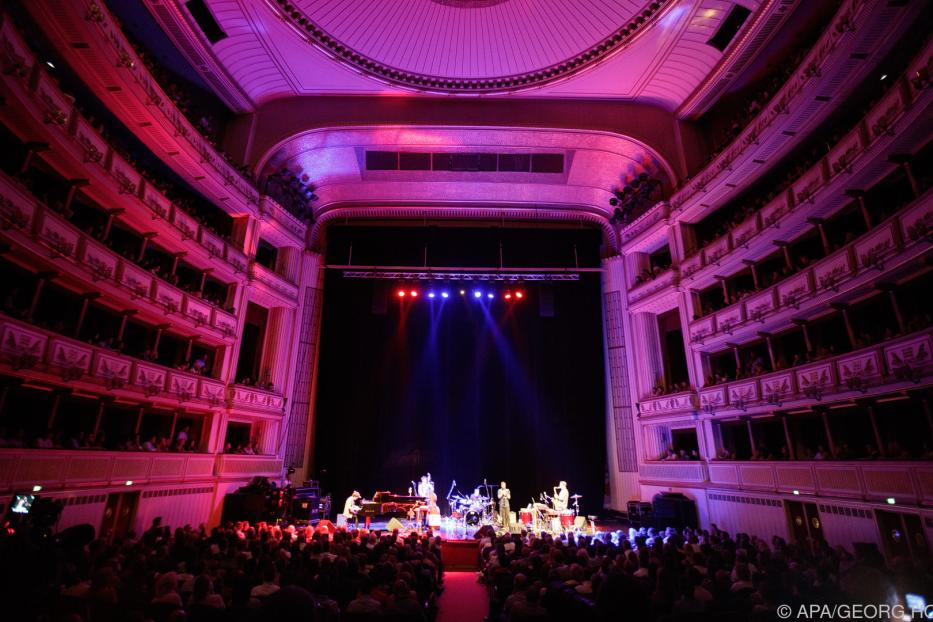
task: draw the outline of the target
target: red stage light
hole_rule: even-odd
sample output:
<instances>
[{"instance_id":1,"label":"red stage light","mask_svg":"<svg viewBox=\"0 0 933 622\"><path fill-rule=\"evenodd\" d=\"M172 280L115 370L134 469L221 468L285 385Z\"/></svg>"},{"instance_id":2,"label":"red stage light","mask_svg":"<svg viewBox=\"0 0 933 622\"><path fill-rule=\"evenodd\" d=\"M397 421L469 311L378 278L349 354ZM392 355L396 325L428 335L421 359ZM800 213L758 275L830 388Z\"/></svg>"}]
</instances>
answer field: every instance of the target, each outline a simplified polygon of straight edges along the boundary
<instances>
[{"instance_id":1,"label":"red stage light","mask_svg":"<svg viewBox=\"0 0 933 622\"><path fill-rule=\"evenodd\" d=\"M504 294L504 298L507 300L511 300L512 296L513 295L509 292L507 292Z\"/></svg>"},{"instance_id":2,"label":"red stage light","mask_svg":"<svg viewBox=\"0 0 933 622\"><path fill-rule=\"evenodd\" d=\"M402 290L398 290L397 295L397 296L401 298L406 296L406 292Z\"/></svg>"},{"instance_id":3,"label":"red stage light","mask_svg":"<svg viewBox=\"0 0 933 622\"><path fill-rule=\"evenodd\" d=\"M524 293L522 291L518 291L515 293L515 297L519 299L521 299L524 297Z\"/></svg>"},{"instance_id":4,"label":"red stage light","mask_svg":"<svg viewBox=\"0 0 933 622\"><path fill-rule=\"evenodd\" d=\"M418 296L418 292L415 290L411 290L409 293L411 297L416 297Z\"/></svg>"}]
</instances>

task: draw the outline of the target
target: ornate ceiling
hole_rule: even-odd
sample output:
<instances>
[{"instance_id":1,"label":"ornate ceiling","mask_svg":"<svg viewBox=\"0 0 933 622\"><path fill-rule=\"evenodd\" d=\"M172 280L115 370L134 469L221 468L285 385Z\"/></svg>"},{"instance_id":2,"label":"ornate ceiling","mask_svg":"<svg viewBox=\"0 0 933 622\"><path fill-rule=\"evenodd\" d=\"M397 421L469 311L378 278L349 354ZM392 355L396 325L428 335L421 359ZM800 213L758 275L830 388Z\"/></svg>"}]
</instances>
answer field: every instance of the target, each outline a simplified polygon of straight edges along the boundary
<instances>
[{"instance_id":1,"label":"ornate ceiling","mask_svg":"<svg viewBox=\"0 0 933 622\"><path fill-rule=\"evenodd\" d=\"M708 44L735 3L728 0L358 0L204 0L226 37L215 43L208 42L181 0L142 0L161 27L225 101L238 112L251 111L274 99L307 95L439 95L635 100L675 112L715 79L731 76L767 42L799 0L742 0L753 12L725 53Z\"/></svg>"}]
</instances>

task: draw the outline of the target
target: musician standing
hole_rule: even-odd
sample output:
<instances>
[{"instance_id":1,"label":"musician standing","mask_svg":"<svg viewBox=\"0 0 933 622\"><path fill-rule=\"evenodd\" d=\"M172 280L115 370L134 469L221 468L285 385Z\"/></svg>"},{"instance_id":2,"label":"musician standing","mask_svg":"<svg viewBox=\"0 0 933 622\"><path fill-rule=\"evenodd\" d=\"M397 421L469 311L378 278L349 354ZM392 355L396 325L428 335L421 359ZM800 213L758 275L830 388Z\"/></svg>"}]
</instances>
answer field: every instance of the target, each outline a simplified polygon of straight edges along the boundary
<instances>
[{"instance_id":1,"label":"musician standing","mask_svg":"<svg viewBox=\"0 0 933 622\"><path fill-rule=\"evenodd\" d=\"M500 521L504 530L508 533L511 529L510 518L510 501L511 495L510 491L507 487L506 482L502 481L498 490L497 493L499 504Z\"/></svg>"},{"instance_id":2,"label":"musician standing","mask_svg":"<svg viewBox=\"0 0 933 622\"><path fill-rule=\"evenodd\" d=\"M554 488L553 509L558 512L563 512L568 508L569 500L569 492L566 481L560 481L558 486Z\"/></svg>"}]
</instances>

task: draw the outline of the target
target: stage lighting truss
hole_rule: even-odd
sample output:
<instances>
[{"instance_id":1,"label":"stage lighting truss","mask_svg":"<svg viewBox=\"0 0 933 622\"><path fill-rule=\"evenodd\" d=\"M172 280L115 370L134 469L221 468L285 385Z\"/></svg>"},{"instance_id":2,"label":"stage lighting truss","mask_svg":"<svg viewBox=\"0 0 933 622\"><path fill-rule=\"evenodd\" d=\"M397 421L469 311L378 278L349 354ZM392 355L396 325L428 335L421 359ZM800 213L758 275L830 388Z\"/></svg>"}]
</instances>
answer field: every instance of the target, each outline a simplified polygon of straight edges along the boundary
<instances>
[{"instance_id":1,"label":"stage lighting truss","mask_svg":"<svg viewBox=\"0 0 933 622\"><path fill-rule=\"evenodd\" d=\"M426 271L422 272L404 271L358 270L344 270L343 274L344 278L365 279L384 279L400 281L444 281L455 282L460 281L515 282L578 281L580 277L579 272L444 272Z\"/></svg>"}]
</instances>

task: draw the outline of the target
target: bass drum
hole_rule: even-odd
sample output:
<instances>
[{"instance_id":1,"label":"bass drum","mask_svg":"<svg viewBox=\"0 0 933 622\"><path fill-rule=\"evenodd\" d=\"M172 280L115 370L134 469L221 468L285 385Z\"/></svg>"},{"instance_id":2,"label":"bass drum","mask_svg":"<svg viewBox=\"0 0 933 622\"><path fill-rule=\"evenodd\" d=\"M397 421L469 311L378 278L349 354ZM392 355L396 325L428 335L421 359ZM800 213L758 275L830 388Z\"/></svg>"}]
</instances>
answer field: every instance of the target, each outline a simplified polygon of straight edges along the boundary
<instances>
[{"instance_id":1,"label":"bass drum","mask_svg":"<svg viewBox=\"0 0 933 622\"><path fill-rule=\"evenodd\" d=\"M476 526L480 524L481 520L481 513L473 510L470 510L465 515L465 524L472 526Z\"/></svg>"}]
</instances>

